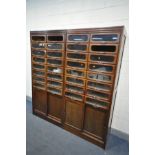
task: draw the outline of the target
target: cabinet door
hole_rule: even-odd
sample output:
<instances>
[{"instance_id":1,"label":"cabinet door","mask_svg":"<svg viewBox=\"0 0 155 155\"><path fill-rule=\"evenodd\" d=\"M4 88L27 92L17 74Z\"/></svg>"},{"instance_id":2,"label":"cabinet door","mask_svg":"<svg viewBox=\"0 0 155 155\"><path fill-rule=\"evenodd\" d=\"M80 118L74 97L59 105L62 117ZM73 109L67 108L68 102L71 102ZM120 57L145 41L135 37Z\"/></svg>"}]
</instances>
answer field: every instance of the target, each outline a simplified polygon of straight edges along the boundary
<instances>
[{"instance_id":1,"label":"cabinet door","mask_svg":"<svg viewBox=\"0 0 155 155\"><path fill-rule=\"evenodd\" d=\"M46 99L47 95L46 97L46 91L39 89L38 89L34 87L33 90L33 106L34 112L36 112L43 115L46 115L46 110L47 106L46 102L47 103Z\"/></svg>"}]
</instances>

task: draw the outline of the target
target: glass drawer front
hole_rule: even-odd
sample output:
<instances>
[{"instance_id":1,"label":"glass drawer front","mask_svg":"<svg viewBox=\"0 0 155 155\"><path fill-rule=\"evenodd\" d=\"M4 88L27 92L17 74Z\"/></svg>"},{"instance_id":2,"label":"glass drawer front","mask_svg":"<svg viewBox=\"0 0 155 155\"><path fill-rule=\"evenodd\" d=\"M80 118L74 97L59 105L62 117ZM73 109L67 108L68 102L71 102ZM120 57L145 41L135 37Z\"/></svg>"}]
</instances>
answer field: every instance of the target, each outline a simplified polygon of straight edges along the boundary
<instances>
[{"instance_id":1,"label":"glass drawer front","mask_svg":"<svg viewBox=\"0 0 155 155\"><path fill-rule=\"evenodd\" d=\"M56 36L52 35L47 37L48 41L49 41L53 42L54 40L54 42L57 41L57 42L60 41L60 42L63 41L63 36L62 35L58 35Z\"/></svg>"},{"instance_id":2,"label":"glass drawer front","mask_svg":"<svg viewBox=\"0 0 155 155\"><path fill-rule=\"evenodd\" d=\"M59 66L62 65L62 60L52 59L47 59L47 62L48 64L59 65Z\"/></svg>"},{"instance_id":3,"label":"glass drawer front","mask_svg":"<svg viewBox=\"0 0 155 155\"><path fill-rule=\"evenodd\" d=\"M107 94L105 93L92 90L87 90L87 94L91 96L93 96L93 98L100 98L109 99L109 94Z\"/></svg>"},{"instance_id":4,"label":"glass drawer front","mask_svg":"<svg viewBox=\"0 0 155 155\"><path fill-rule=\"evenodd\" d=\"M69 98L74 100L81 101L83 100L83 96L69 92L65 92L65 96Z\"/></svg>"},{"instance_id":5,"label":"glass drawer front","mask_svg":"<svg viewBox=\"0 0 155 155\"><path fill-rule=\"evenodd\" d=\"M91 45L91 49L90 52L108 52L112 53L116 52L116 46L114 45Z\"/></svg>"},{"instance_id":6,"label":"glass drawer front","mask_svg":"<svg viewBox=\"0 0 155 155\"><path fill-rule=\"evenodd\" d=\"M41 89L45 89L45 85L38 83L33 83L33 86L38 88Z\"/></svg>"},{"instance_id":7,"label":"glass drawer front","mask_svg":"<svg viewBox=\"0 0 155 155\"><path fill-rule=\"evenodd\" d=\"M71 59L75 60L73 59L82 60L86 60L86 54L74 53L67 53L67 58Z\"/></svg>"},{"instance_id":8,"label":"glass drawer front","mask_svg":"<svg viewBox=\"0 0 155 155\"><path fill-rule=\"evenodd\" d=\"M58 57L58 58L62 57L62 52L47 52L47 56L50 57Z\"/></svg>"},{"instance_id":9,"label":"glass drawer front","mask_svg":"<svg viewBox=\"0 0 155 155\"><path fill-rule=\"evenodd\" d=\"M82 88L75 86L67 84L66 83L66 88L68 91L76 93L76 92L81 94L82 93L83 94L84 92L83 88Z\"/></svg>"},{"instance_id":10,"label":"glass drawer front","mask_svg":"<svg viewBox=\"0 0 155 155\"><path fill-rule=\"evenodd\" d=\"M113 67L112 66L108 66L97 64L89 64L89 70L95 71L108 72L112 72L113 71Z\"/></svg>"},{"instance_id":11,"label":"glass drawer front","mask_svg":"<svg viewBox=\"0 0 155 155\"><path fill-rule=\"evenodd\" d=\"M45 79L43 78L37 77L33 77L33 80L40 82L45 82Z\"/></svg>"},{"instance_id":12,"label":"glass drawer front","mask_svg":"<svg viewBox=\"0 0 155 155\"><path fill-rule=\"evenodd\" d=\"M112 82L112 76L103 74L95 73L88 73L88 79L97 80L99 81Z\"/></svg>"},{"instance_id":13,"label":"glass drawer front","mask_svg":"<svg viewBox=\"0 0 155 155\"><path fill-rule=\"evenodd\" d=\"M108 107L108 103L103 101L98 100L90 98L87 97L86 99L86 103L92 105L99 107Z\"/></svg>"},{"instance_id":14,"label":"glass drawer front","mask_svg":"<svg viewBox=\"0 0 155 155\"><path fill-rule=\"evenodd\" d=\"M47 77L49 78L57 80L62 80L62 75L54 74L49 74L48 72Z\"/></svg>"},{"instance_id":15,"label":"glass drawer front","mask_svg":"<svg viewBox=\"0 0 155 155\"><path fill-rule=\"evenodd\" d=\"M33 57L33 61L37 63L45 63L45 59L43 58L41 58Z\"/></svg>"},{"instance_id":16,"label":"glass drawer front","mask_svg":"<svg viewBox=\"0 0 155 155\"><path fill-rule=\"evenodd\" d=\"M90 55L90 61L104 62L111 63L115 61L115 57L113 56L99 55Z\"/></svg>"},{"instance_id":17,"label":"glass drawer front","mask_svg":"<svg viewBox=\"0 0 155 155\"><path fill-rule=\"evenodd\" d=\"M45 48L45 44L43 43L32 43L32 48L41 48L39 49Z\"/></svg>"},{"instance_id":18,"label":"glass drawer front","mask_svg":"<svg viewBox=\"0 0 155 155\"><path fill-rule=\"evenodd\" d=\"M85 75L83 71L75 70L67 69L66 72L68 74L74 76L84 77Z\"/></svg>"},{"instance_id":19,"label":"glass drawer front","mask_svg":"<svg viewBox=\"0 0 155 155\"><path fill-rule=\"evenodd\" d=\"M47 84L49 86L55 87L59 87L62 88L62 83L54 81L48 81Z\"/></svg>"},{"instance_id":20,"label":"glass drawer front","mask_svg":"<svg viewBox=\"0 0 155 155\"><path fill-rule=\"evenodd\" d=\"M111 91L111 86L106 84L99 83L88 81L87 84L88 87L91 88L99 90L110 91Z\"/></svg>"},{"instance_id":21,"label":"glass drawer front","mask_svg":"<svg viewBox=\"0 0 155 155\"><path fill-rule=\"evenodd\" d=\"M33 74L39 76L45 76L45 72L41 71L33 70Z\"/></svg>"},{"instance_id":22,"label":"glass drawer front","mask_svg":"<svg viewBox=\"0 0 155 155\"><path fill-rule=\"evenodd\" d=\"M34 41L45 41L45 36L31 36L31 40Z\"/></svg>"},{"instance_id":23,"label":"glass drawer front","mask_svg":"<svg viewBox=\"0 0 155 155\"><path fill-rule=\"evenodd\" d=\"M68 81L70 83L77 84L83 86L84 85L84 81L81 79L74 78L70 77L66 77L66 81Z\"/></svg>"},{"instance_id":24,"label":"glass drawer front","mask_svg":"<svg viewBox=\"0 0 155 155\"><path fill-rule=\"evenodd\" d=\"M95 42L103 41L104 42L115 42L119 40L118 34L94 34L93 36L92 34L91 40Z\"/></svg>"},{"instance_id":25,"label":"glass drawer front","mask_svg":"<svg viewBox=\"0 0 155 155\"><path fill-rule=\"evenodd\" d=\"M87 45L83 45L75 44L68 44L67 47L68 50L72 50L75 51L73 50L78 51L86 51L87 49Z\"/></svg>"},{"instance_id":26,"label":"glass drawer front","mask_svg":"<svg viewBox=\"0 0 155 155\"><path fill-rule=\"evenodd\" d=\"M85 68L85 63L76 62L68 61L67 62L67 66L70 67L78 68L83 69Z\"/></svg>"},{"instance_id":27,"label":"glass drawer front","mask_svg":"<svg viewBox=\"0 0 155 155\"><path fill-rule=\"evenodd\" d=\"M49 72L58 73L63 73L63 72L62 68L55 67L49 66L48 65L47 69Z\"/></svg>"},{"instance_id":28,"label":"glass drawer front","mask_svg":"<svg viewBox=\"0 0 155 155\"><path fill-rule=\"evenodd\" d=\"M49 87L48 86L47 91L53 94L62 95L62 91L58 89Z\"/></svg>"},{"instance_id":29,"label":"glass drawer front","mask_svg":"<svg viewBox=\"0 0 155 155\"><path fill-rule=\"evenodd\" d=\"M33 52L32 50L32 55L39 56L45 56L45 51L35 50Z\"/></svg>"},{"instance_id":30,"label":"glass drawer front","mask_svg":"<svg viewBox=\"0 0 155 155\"><path fill-rule=\"evenodd\" d=\"M33 64L33 68L40 69L45 69L45 66L36 64Z\"/></svg>"},{"instance_id":31,"label":"glass drawer front","mask_svg":"<svg viewBox=\"0 0 155 155\"><path fill-rule=\"evenodd\" d=\"M84 42L88 41L88 35L68 35L68 41L80 42Z\"/></svg>"},{"instance_id":32,"label":"glass drawer front","mask_svg":"<svg viewBox=\"0 0 155 155\"><path fill-rule=\"evenodd\" d=\"M52 43L48 43L47 46L48 49L57 50L62 50L63 48L63 44Z\"/></svg>"}]
</instances>

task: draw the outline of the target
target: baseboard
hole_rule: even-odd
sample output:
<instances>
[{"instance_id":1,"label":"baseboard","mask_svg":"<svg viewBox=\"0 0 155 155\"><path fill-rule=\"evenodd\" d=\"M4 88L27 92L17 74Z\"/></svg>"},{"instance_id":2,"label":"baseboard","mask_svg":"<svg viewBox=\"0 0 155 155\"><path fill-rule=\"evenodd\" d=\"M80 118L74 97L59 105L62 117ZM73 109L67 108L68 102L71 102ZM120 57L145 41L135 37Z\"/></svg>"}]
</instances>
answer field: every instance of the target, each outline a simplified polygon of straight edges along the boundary
<instances>
[{"instance_id":1,"label":"baseboard","mask_svg":"<svg viewBox=\"0 0 155 155\"><path fill-rule=\"evenodd\" d=\"M128 134L116 129L112 128L111 127L111 132L110 133L122 139L129 141L129 135Z\"/></svg>"},{"instance_id":2,"label":"baseboard","mask_svg":"<svg viewBox=\"0 0 155 155\"><path fill-rule=\"evenodd\" d=\"M112 128L111 129L110 133L122 139L129 141L129 135L128 134L116 129ZM32 97L28 96L26 96L26 101L31 102L32 102Z\"/></svg>"}]
</instances>

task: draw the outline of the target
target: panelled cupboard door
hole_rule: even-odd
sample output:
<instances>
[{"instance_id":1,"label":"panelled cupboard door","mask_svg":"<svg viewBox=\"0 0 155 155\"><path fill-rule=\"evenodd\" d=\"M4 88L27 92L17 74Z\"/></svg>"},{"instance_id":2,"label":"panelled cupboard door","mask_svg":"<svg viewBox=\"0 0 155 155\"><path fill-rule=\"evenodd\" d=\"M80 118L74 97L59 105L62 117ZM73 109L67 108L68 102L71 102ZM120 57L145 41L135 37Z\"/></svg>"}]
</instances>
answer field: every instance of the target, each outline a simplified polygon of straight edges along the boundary
<instances>
[{"instance_id":1,"label":"panelled cupboard door","mask_svg":"<svg viewBox=\"0 0 155 155\"><path fill-rule=\"evenodd\" d=\"M39 89L35 88L33 88L33 106L34 112L36 112L43 115L46 115L47 102L46 98L47 96L46 95L46 91L44 90Z\"/></svg>"}]
</instances>

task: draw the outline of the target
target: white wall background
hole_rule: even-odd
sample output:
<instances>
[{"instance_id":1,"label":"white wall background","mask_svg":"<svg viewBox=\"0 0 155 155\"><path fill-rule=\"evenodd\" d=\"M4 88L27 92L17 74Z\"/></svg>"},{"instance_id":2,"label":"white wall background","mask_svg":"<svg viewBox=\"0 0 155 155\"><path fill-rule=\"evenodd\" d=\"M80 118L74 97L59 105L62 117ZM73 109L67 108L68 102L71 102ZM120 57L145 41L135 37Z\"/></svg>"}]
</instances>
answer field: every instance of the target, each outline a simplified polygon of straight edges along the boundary
<instances>
[{"instance_id":1,"label":"white wall background","mask_svg":"<svg viewBox=\"0 0 155 155\"><path fill-rule=\"evenodd\" d=\"M26 95L31 97L31 63L30 44L30 40L29 36L30 30L46 30L59 29L80 28L103 27L112 26L116 26L125 25L127 33L127 37L122 65L122 69L121 70L117 96L116 100L113 120L112 127L128 134L129 132L129 82L128 84L129 78L129 67L128 69L129 61L128 36L128 21L129 19L128 14L129 10L128 5L128 0L27 0L27 27L26 31L27 47L26 60L27 58L26 65L27 65L26 72L27 72L26 77L27 80L26 85Z\"/></svg>"}]
</instances>

